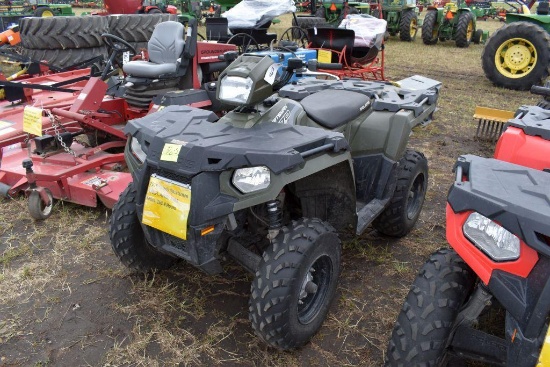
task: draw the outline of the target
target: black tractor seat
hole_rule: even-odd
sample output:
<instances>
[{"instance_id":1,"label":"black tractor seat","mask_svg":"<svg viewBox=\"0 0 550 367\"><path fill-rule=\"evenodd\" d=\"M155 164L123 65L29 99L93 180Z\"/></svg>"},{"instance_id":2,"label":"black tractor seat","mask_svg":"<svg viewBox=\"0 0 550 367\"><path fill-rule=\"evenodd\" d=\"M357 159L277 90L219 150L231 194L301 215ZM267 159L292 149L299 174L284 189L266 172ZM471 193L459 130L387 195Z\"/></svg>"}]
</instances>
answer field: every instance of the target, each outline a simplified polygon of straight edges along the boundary
<instances>
[{"instance_id":1,"label":"black tractor seat","mask_svg":"<svg viewBox=\"0 0 550 367\"><path fill-rule=\"evenodd\" d=\"M334 129L344 125L358 116L367 108L370 101L368 97L363 94L344 90L324 90L306 97L300 102L308 116L318 124L328 129Z\"/></svg>"}]
</instances>

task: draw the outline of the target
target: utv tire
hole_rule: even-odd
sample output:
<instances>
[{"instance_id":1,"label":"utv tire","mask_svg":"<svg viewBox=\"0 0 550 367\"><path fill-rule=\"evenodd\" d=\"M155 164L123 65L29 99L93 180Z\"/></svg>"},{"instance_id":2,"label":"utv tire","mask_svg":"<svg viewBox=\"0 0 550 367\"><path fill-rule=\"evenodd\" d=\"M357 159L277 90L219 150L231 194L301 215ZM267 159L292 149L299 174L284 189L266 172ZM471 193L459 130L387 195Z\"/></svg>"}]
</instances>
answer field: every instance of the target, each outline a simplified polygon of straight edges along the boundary
<instances>
[{"instance_id":1,"label":"utv tire","mask_svg":"<svg viewBox=\"0 0 550 367\"><path fill-rule=\"evenodd\" d=\"M439 26L437 23L437 10L429 10L425 16L424 21L422 27L422 39L424 44L429 45L435 45L438 40L438 36Z\"/></svg>"},{"instance_id":2,"label":"utv tire","mask_svg":"<svg viewBox=\"0 0 550 367\"><path fill-rule=\"evenodd\" d=\"M143 272L148 272L155 269L161 270L170 268L178 259L159 251L149 244L144 234L139 221L136 210L136 198L137 192L133 183L130 183L126 189L122 193L118 201L113 208L112 214L110 220L110 238L112 247L116 255L123 264L131 269Z\"/></svg>"},{"instance_id":3,"label":"utv tire","mask_svg":"<svg viewBox=\"0 0 550 367\"><path fill-rule=\"evenodd\" d=\"M418 18L416 14L413 10L403 11L402 13L399 36L402 41L411 42L415 40L417 34L418 28Z\"/></svg>"},{"instance_id":4,"label":"utv tire","mask_svg":"<svg viewBox=\"0 0 550 367\"><path fill-rule=\"evenodd\" d=\"M482 52L482 67L487 78L497 86L517 90L529 90L532 85L540 84L549 75L550 55L550 36L544 29L534 24L526 22L514 22L504 26L496 31L488 40Z\"/></svg>"},{"instance_id":5,"label":"utv tire","mask_svg":"<svg viewBox=\"0 0 550 367\"><path fill-rule=\"evenodd\" d=\"M271 245L264 252L252 285L249 306L249 318L256 334L267 343L276 348L283 350L289 350L301 347L309 341L319 329L326 318L331 302L334 298L340 270L341 242L334 230L329 224L318 219L309 219L303 218L282 229Z\"/></svg>"},{"instance_id":6,"label":"utv tire","mask_svg":"<svg viewBox=\"0 0 550 367\"><path fill-rule=\"evenodd\" d=\"M395 191L387 207L373 222L374 228L385 235L397 237L402 237L411 231L415 224L420 214L426 193L428 180L428 165L427 160L422 153L410 150L407 150L404 157L400 160L399 164L397 181Z\"/></svg>"},{"instance_id":7,"label":"utv tire","mask_svg":"<svg viewBox=\"0 0 550 367\"><path fill-rule=\"evenodd\" d=\"M406 298L402 309L397 318L387 350L385 366L444 366L443 361L446 357L445 348L453 325L461 307L465 304L471 293L476 279L474 273L455 251L448 249L441 249L431 255L419 272Z\"/></svg>"},{"instance_id":8,"label":"utv tire","mask_svg":"<svg viewBox=\"0 0 550 367\"><path fill-rule=\"evenodd\" d=\"M459 13L459 17L456 31L455 40L456 46L460 48L467 48L472 40L475 30L475 22L472 13L468 12Z\"/></svg>"},{"instance_id":9,"label":"utv tire","mask_svg":"<svg viewBox=\"0 0 550 367\"><path fill-rule=\"evenodd\" d=\"M161 22L172 20L177 21L177 16L169 14L121 14L119 15L113 15L109 16L109 33L119 37L130 43L137 42L148 42L150 39L156 25Z\"/></svg>"},{"instance_id":10,"label":"utv tire","mask_svg":"<svg viewBox=\"0 0 550 367\"><path fill-rule=\"evenodd\" d=\"M53 205L53 195L49 189L44 189L48 197L50 204L46 206L42 199L38 191L33 190L30 194L28 200L28 206L29 212L32 218L36 220L44 220L50 217L52 213Z\"/></svg>"},{"instance_id":11,"label":"utv tire","mask_svg":"<svg viewBox=\"0 0 550 367\"><path fill-rule=\"evenodd\" d=\"M59 49L55 50L31 49L22 48L22 55L28 57L32 60L39 61L46 61L51 65L61 68L65 68L91 59L98 56L107 57L107 49L104 45L100 47L79 49L69 49L63 50Z\"/></svg>"},{"instance_id":12,"label":"utv tire","mask_svg":"<svg viewBox=\"0 0 550 367\"><path fill-rule=\"evenodd\" d=\"M108 32L108 21L106 17L98 16L68 16L64 17L36 18L24 18L20 19L21 45L26 48L33 49L47 49L52 50L59 49L82 48L92 48L104 45L101 35Z\"/></svg>"}]
</instances>

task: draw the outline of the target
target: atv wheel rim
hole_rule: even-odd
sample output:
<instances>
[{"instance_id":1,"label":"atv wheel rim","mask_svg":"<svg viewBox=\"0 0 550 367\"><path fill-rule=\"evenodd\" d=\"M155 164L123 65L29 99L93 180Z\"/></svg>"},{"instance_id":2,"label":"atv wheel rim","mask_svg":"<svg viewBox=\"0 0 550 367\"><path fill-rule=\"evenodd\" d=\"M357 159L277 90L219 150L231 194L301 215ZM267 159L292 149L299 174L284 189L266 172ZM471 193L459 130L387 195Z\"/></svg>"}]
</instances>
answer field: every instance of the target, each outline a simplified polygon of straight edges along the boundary
<instances>
[{"instance_id":1,"label":"atv wheel rim","mask_svg":"<svg viewBox=\"0 0 550 367\"><path fill-rule=\"evenodd\" d=\"M423 174L418 174L410 188L408 195L407 202L407 218L410 220L414 219L420 211L423 200L424 189L425 183Z\"/></svg>"},{"instance_id":2,"label":"atv wheel rim","mask_svg":"<svg viewBox=\"0 0 550 367\"><path fill-rule=\"evenodd\" d=\"M42 13L42 17L52 17L54 16L53 12L49 11L51 10L47 10Z\"/></svg>"},{"instance_id":3,"label":"atv wheel rim","mask_svg":"<svg viewBox=\"0 0 550 367\"><path fill-rule=\"evenodd\" d=\"M297 306L298 312L298 319L301 324L307 324L313 321L322 309L325 302L326 295L333 276L333 270L331 258L326 255L322 255L314 261L302 280Z\"/></svg>"},{"instance_id":4,"label":"atv wheel rim","mask_svg":"<svg viewBox=\"0 0 550 367\"><path fill-rule=\"evenodd\" d=\"M413 37L416 35L417 31L417 20L413 18L410 23L410 36Z\"/></svg>"},{"instance_id":5,"label":"atv wheel rim","mask_svg":"<svg viewBox=\"0 0 550 367\"><path fill-rule=\"evenodd\" d=\"M466 38L468 41L472 39L474 29L473 22L474 21L470 21L468 24L466 35Z\"/></svg>"},{"instance_id":6,"label":"atv wheel rim","mask_svg":"<svg viewBox=\"0 0 550 367\"><path fill-rule=\"evenodd\" d=\"M533 44L528 40L521 38L515 38L503 42L497 50L495 57L495 64L498 71L507 78L522 78L531 72L537 63L537 51Z\"/></svg>"}]
</instances>

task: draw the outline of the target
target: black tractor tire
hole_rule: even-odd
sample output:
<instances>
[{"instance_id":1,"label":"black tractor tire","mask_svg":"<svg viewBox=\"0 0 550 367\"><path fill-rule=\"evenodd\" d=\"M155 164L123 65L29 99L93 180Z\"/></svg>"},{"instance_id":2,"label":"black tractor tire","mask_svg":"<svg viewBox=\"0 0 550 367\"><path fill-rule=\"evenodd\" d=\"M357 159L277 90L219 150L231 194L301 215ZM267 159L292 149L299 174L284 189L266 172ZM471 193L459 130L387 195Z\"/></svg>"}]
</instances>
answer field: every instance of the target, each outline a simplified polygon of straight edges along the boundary
<instances>
[{"instance_id":1,"label":"black tractor tire","mask_svg":"<svg viewBox=\"0 0 550 367\"><path fill-rule=\"evenodd\" d=\"M325 27L323 28L330 27L330 26L326 21L324 18L314 17L297 17L294 19L293 17L292 24L293 26L297 26L306 30L310 28L319 27Z\"/></svg>"},{"instance_id":2,"label":"black tractor tire","mask_svg":"<svg viewBox=\"0 0 550 367\"><path fill-rule=\"evenodd\" d=\"M163 12L159 9L152 9L146 14L162 14Z\"/></svg>"},{"instance_id":3,"label":"black tractor tire","mask_svg":"<svg viewBox=\"0 0 550 367\"><path fill-rule=\"evenodd\" d=\"M400 29L399 34L401 41L410 42L415 41L417 33L418 17L416 13L412 9L407 11L403 11L402 14L400 24ZM411 34L411 28L414 24L415 29L413 34Z\"/></svg>"},{"instance_id":4,"label":"black tractor tire","mask_svg":"<svg viewBox=\"0 0 550 367\"><path fill-rule=\"evenodd\" d=\"M34 18L21 18L20 23L21 46L30 49L45 49L54 50L58 49L89 48L99 47L104 45L101 35L108 32L108 21L106 17L98 16L68 16L64 17Z\"/></svg>"},{"instance_id":5,"label":"black tractor tire","mask_svg":"<svg viewBox=\"0 0 550 367\"><path fill-rule=\"evenodd\" d=\"M339 16L335 25L335 26L339 26L344 18L344 13L343 8ZM349 7L348 9L348 13L347 15L359 14L359 12L356 8L352 7Z\"/></svg>"},{"instance_id":6,"label":"black tractor tire","mask_svg":"<svg viewBox=\"0 0 550 367\"><path fill-rule=\"evenodd\" d=\"M471 294L476 280L474 273L455 251L448 249L441 249L431 255L419 272L406 298L402 309L397 318L388 347L385 364L386 367L407 366L441 366L446 354L445 348L453 326L460 309L464 305Z\"/></svg>"},{"instance_id":7,"label":"black tractor tire","mask_svg":"<svg viewBox=\"0 0 550 367\"><path fill-rule=\"evenodd\" d=\"M459 16L455 37L455 42L457 47L462 48L467 48L469 45L472 38L475 33L475 21L472 13L468 12L463 12L459 14ZM471 24L472 28L472 34L468 37L468 28Z\"/></svg>"},{"instance_id":8,"label":"black tractor tire","mask_svg":"<svg viewBox=\"0 0 550 367\"><path fill-rule=\"evenodd\" d=\"M407 150L404 156L399 163L396 187L393 195L388 205L380 215L373 221L373 225L376 230L386 235L396 237L400 237L404 236L411 231L419 217L424 201L427 189L428 179L428 164L427 160L423 154L419 152L411 150Z\"/></svg>"},{"instance_id":9,"label":"black tractor tire","mask_svg":"<svg viewBox=\"0 0 550 367\"><path fill-rule=\"evenodd\" d=\"M325 319L335 294L340 272L341 242L331 225L318 219L309 219L303 218L282 229L271 245L265 250L251 287L251 294L249 302L249 318L255 333L269 345L282 350L290 350L298 348L307 343L320 328Z\"/></svg>"},{"instance_id":10,"label":"black tractor tire","mask_svg":"<svg viewBox=\"0 0 550 367\"><path fill-rule=\"evenodd\" d=\"M314 16L319 18L326 19L326 8L325 10L324 6L320 6L316 11L314 15Z\"/></svg>"},{"instance_id":11,"label":"black tractor tire","mask_svg":"<svg viewBox=\"0 0 550 367\"><path fill-rule=\"evenodd\" d=\"M33 17L40 17L51 18L55 15L53 10L50 8L46 6L36 8L33 13Z\"/></svg>"},{"instance_id":12,"label":"black tractor tire","mask_svg":"<svg viewBox=\"0 0 550 367\"><path fill-rule=\"evenodd\" d=\"M177 260L176 258L159 251L149 244L143 232L136 210L136 201L137 191L134 184L130 183L127 188L123 191L113 209L110 221L110 236L111 244L115 254L124 265L131 269L143 272L148 272L154 270L161 270L170 268Z\"/></svg>"},{"instance_id":13,"label":"black tractor tire","mask_svg":"<svg viewBox=\"0 0 550 367\"><path fill-rule=\"evenodd\" d=\"M422 29L422 39L424 44L429 45L435 45L438 41L438 32L439 26L437 23L437 10L429 10L426 14L423 22Z\"/></svg>"},{"instance_id":14,"label":"black tractor tire","mask_svg":"<svg viewBox=\"0 0 550 367\"><path fill-rule=\"evenodd\" d=\"M33 190L30 194L28 200L28 206L29 212L32 218L36 220L44 220L50 217L52 213L53 205L53 195L49 189L44 189L49 200L51 204L46 205L42 200L38 191Z\"/></svg>"},{"instance_id":15,"label":"black tractor tire","mask_svg":"<svg viewBox=\"0 0 550 367\"><path fill-rule=\"evenodd\" d=\"M496 86L517 90L529 90L531 86L540 84L549 76L550 56L550 36L543 28L531 23L521 21L507 24L496 31L488 40L482 52L482 68L487 78ZM500 54L496 54L500 47L508 44L513 45L514 39L518 39L531 43L534 48L534 52L536 56L536 63L526 70L523 76L517 77L517 69L514 75L511 70L515 61L511 56L507 61L505 50L501 50ZM516 59L521 63L524 59ZM519 45L516 47L525 47ZM524 69L519 68L520 71Z\"/></svg>"},{"instance_id":16,"label":"black tractor tire","mask_svg":"<svg viewBox=\"0 0 550 367\"><path fill-rule=\"evenodd\" d=\"M472 42L475 44L480 44L482 39L483 33L484 32L480 29L477 29L474 33L472 38Z\"/></svg>"},{"instance_id":17,"label":"black tractor tire","mask_svg":"<svg viewBox=\"0 0 550 367\"><path fill-rule=\"evenodd\" d=\"M168 21L170 20L177 21L177 16L170 14L122 14L118 15L113 15L109 16L109 33L119 37L130 43L135 42L148 42L153 32L155 27L158 23Z\"/></svg>"},{"instance_id":18,"label":"black tractor tire","mask_svg":"<svg viewBox=\"0 0 550 367\"><path fill-rule=\"evenodd\" d=\"M98 56L107 57L107 49L104 45L100 47L92 48L56 50L30 49L22 48L22 55L28 57L33 60L40 61L46 61L51 65L61 68L68 67L88 60Z\"/></svg>"}]
</instances>

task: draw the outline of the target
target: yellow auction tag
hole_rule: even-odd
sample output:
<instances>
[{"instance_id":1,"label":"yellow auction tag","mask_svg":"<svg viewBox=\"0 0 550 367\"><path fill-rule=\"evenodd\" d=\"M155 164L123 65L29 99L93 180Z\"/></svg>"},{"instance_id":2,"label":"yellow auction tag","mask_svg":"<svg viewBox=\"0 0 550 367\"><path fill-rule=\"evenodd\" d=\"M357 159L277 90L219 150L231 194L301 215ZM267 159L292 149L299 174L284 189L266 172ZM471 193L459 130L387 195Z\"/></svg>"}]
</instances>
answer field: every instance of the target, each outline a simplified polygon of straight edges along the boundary
<instances>
[{"instance_id":1,"label":"yellow auction tag","mask_svg":"<svg viewBox=\"0 0 550 367\"><path fill-rule=\"evenodd\" d=\"M318 62L321 63L331 63L332 61L332 52L329 50L318 50Z\"/></svg>"},{"instance_id":2,"label":"yellow auction tag","mask_svg":"<svg viewBox=\"0 0 550 367\"><path fill-rule=\"evenodd\" d=\"M23 131L33 135L42 136L42 109L40 108L29 106L24 107L23 124Z\"/></svg>"},{"instance_id":3,"label":"yellow auction tag","mask_svg":"<svg viewBox=\"0 0 550 367\"><path fill-rule=\"evenodd\" d=\"M180 151L182 146L177 144L165 143L162 152L160 159L162 161L164 161L177 162L179 154Z\"/></svg>"},{"instance_id":4,"label":"yellow auction tag","mask_svg":"<svg viewBox=\"0 0 550 367\"><path fill-rule=\"evenodd\" d=\"M191 191L189 187L171 180L160 177L161 176L151 175L147 193L145 199L142 223L185 240L187 232L187 222L190 209L191 195Z\"/></svg>"}]
</instances>

